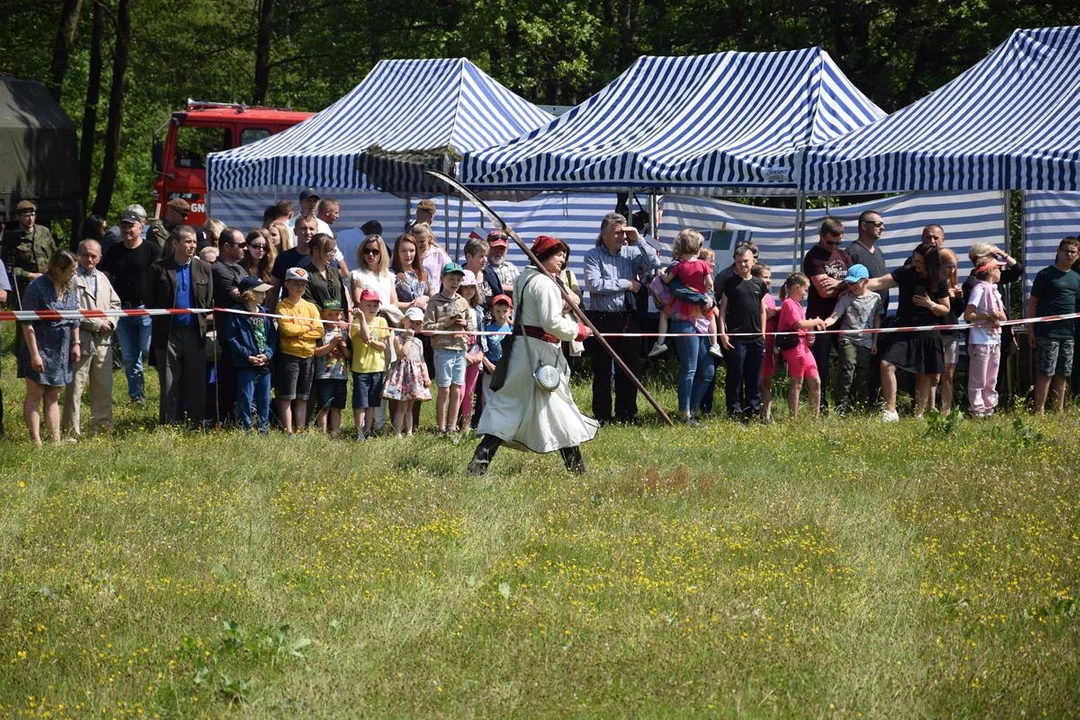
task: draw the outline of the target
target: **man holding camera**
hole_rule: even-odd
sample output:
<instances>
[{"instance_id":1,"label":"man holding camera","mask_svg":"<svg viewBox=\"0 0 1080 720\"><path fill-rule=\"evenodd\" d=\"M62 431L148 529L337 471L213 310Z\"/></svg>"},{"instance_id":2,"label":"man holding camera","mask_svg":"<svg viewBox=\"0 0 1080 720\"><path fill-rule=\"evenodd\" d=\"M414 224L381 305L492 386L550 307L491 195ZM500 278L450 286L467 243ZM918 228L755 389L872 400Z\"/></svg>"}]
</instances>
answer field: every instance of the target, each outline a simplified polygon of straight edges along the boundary
<instances>
[{"instance_id":1,"label":"man holding camera","mask_svg":"<svg viewBox=\"0 0 1080 720\"><path fill-rule=\"evenodd\" d=\"M635 295L641 287L642 277L660 268L661 262L655 250L642 241L636 228L627 224L625 217L617 213L608 213L603 219L596 247L586 252L583 260L585 284L590 294L588 317L600 333L637 333L641 325L635 314ZM586 344L592 358L593 378L592 413L599 422L633 422L637 411L637 387L625 373L619 372L614 377L615 400L613 416L611 392L613 369L612 360L596 339L592 338ZM633 373L638 373L641 343L638 337L612 337L607 340L615 352Z\"/></svg>"}]
</instances>

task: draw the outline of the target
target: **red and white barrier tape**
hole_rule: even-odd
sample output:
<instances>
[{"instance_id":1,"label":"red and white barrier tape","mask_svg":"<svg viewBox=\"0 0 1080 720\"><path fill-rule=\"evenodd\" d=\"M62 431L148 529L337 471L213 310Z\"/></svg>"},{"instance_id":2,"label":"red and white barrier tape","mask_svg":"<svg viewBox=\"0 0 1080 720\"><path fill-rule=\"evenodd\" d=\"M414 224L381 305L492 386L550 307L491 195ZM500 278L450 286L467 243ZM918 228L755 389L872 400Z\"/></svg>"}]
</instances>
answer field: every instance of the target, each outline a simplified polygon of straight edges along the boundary
<instances>
[{"instance_id":1,"label":"red and white barrier tape","mask_svg":"<svg viewBox=\"0 0 1080 720\"><path fill-rule=\"evenodd\" d=\"M50 310L28 311L0 311L0 321L29 321L40 320L55 321L63 319L100 319L114 317L139 317L192 314L204 314L216 312L246 315L257 315L276 319L299 320L329 324L333 322L319 319L302 318L272 313L252 313L231 308L195 309L155 309L131 308L105 311L99 310L84 310L56 311ZM964 330L978 326L966 323L905 327L888 327L859 330L789 331L769 333L764 333L773 336L798 334L802 332L809 334L883 334L933 331ZM1080 318L1080 312L1058 315L1001 321L997 323L1000 327L1046 323ZM660 333L613 333L604 333L604 337L637 337L642 338L659 337ZM424 330L421 335L461 335L465 330ZM505 335L509 333L477 330L467 333L471 335ZM695 337L701 333L670 333L664 333L664 337ZM728 333L728 337L759 337L762 333ZM401 332L397 327L389 330Z\"/></svg>"}]
</instances>

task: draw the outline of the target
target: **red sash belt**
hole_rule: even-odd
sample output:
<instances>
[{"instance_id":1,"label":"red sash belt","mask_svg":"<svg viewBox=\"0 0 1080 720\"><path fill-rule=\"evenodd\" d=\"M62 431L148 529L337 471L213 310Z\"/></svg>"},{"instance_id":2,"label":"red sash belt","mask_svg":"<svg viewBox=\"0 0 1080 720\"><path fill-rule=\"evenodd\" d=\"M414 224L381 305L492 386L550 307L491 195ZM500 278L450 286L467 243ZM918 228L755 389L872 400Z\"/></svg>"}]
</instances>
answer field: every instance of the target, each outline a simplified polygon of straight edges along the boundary
<instances>
[{"instance_id":1,"label":"red sash belt","mask_svg":"<svg viewBox=\"0 0 1080 720\"><path fill-rule=\"evenodd\" d=\"M522 329L525 335L537 339L554 344L561 344L561 339L547 333L542 327L523 325Z\"/></svg>"}]
</instances>

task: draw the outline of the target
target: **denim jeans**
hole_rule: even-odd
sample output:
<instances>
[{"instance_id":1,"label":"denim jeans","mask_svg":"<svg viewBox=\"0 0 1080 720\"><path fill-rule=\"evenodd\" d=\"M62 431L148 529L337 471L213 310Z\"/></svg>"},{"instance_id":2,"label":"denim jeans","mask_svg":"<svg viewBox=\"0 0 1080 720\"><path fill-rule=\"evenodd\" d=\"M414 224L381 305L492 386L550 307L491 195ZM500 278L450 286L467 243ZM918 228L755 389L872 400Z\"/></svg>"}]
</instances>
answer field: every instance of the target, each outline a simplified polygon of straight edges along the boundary
<instances>
[{"instance_id":1,"label":"denim jeans","mask_svg":"<svg viewBox=\"0 0 1080 720\"><path fill-rule=\"evenodd\" d=\"M143 368L144 362L149 356L151 336L151 317L120 317L117 323L116 334L120 344L128 387L129 397L134 400L141 400L145 398L144 377Z\"/></svg>"},{"instance_id":2,"label":"denim jeans","mask_svg":"<svg viewBox=\"0 0 1080 720\"><path fill-rule=\"evenodd\" d=\"M760 385L762 367L764 359L764 339L733 343L733 349L725 351L724 357L727 364L727 372L725 390L726 402L728 413L733 417L747 416L759 413L761 404ZM744 394L747 407L743 406L741 398Z\"/></svg>"},{"instance_id":3,"label":"denim jeans","mask_svg":"<svg viewBox=\"0 0 1080 720\"><path fill-rule=\"evenodd\" d=\"M239 369L236 374L237 382L236 415L241 426L246 431L250 431L252 427L252 409L253 403L257 411L258 430L261 434L268 432L269 424L271 373L245 369Z\"/></svg>"},{"instance_id":4,"label":"denim jeans","mask_svg":"<svg viewBox=\"0 0 1080 720\"><path fill-rule=\"evenodd\" d=\"M706 392L713 380L715 366L712 356L708 354L709 340L707 335L688 336L682 337L675 337L675 344L680 362L680 372L678 380L678 399L680 412L700 411ZM694 333L695 329L692 321L672 319L670 331L675 334Z\"/></svg>"}]
</instances>

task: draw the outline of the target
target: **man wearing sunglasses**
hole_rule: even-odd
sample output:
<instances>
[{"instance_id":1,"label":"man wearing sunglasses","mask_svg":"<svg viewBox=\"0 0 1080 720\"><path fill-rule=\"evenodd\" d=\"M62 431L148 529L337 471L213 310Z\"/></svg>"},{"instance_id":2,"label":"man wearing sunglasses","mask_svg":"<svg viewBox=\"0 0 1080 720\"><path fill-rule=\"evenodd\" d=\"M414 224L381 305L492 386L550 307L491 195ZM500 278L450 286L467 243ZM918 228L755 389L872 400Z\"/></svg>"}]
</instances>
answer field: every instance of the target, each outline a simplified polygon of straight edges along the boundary
<instances>
[{"instance_id":1,"label":"man wearing sunglasses","mask_svg":"<svg viewBox=\"0 0 1080 720\"><path fill-rule=\"evenodd\" d=\"M846 252L854 264L861 264L867 267L871 278L880 277L889 273L884 254L878 243L885 230L885 224L877 211L869 210L863 212L858 219L858 237L846 247ZM865 401L871 405L879 395L880 381L880 359L876 354L872 356L870 374L867 386L868 396ZM881 300L882 312L888 315L890 299L890 290L885 289L878 291Z\"/></svg>"},{"instance_id":2,"label":"man wearing sunglasses","mask_svg":"<svg viewBox=\"0 0 1080 720\"><path fill-rule=\"evenodd\" d=\"M802 271L810 280L811 284L807 297L806 318L829 318L834 310L848 270L853 264L852 260L840 246L844 236L844 225L838 220L828 216L822 223L819 233L819 242L807 252L802 265ZM836 340L835 335L821 334L814 338L812 353L816 361L822 387L829 387L829 359ZM826 410L823 396L822 411Z\"/></svg>"},{"instance_id":3,"label":"man wearing sunglasses","mask_svg":"<svg viewBox=\"0 0 1080 720\"><path fill-rule=\"evenodd\" d=\"M190 210L190 204L182 198L173 198L167 203L164 216L151 222L147 231L147 237L154 241L160 248L164 248L168 237L174 229L185 223Z\"/></svg>"},{"instance_id":4,"label":"man wearing sunglasses","mask_svg":"<svg viewBox=\"0 0 1080 720\"><path fill-rule=\"evenodd\" d=\"M213 278L214 307L232 307L240 302L239 283L247 274L241 263L246 253L247 243L245 235L235 228L227 228L219 234L219 257L210 267ZM214 410L219 424L225 424L234 420L234 409L236 394L236 372L232 364L231 355L226 348L220 345L224 340L224 317L214 319L218 330L219 349L216 354L216 394Z\"/></svg>"}]
</instances>

